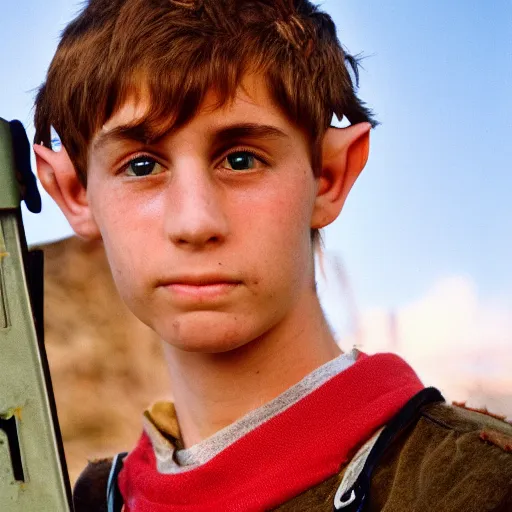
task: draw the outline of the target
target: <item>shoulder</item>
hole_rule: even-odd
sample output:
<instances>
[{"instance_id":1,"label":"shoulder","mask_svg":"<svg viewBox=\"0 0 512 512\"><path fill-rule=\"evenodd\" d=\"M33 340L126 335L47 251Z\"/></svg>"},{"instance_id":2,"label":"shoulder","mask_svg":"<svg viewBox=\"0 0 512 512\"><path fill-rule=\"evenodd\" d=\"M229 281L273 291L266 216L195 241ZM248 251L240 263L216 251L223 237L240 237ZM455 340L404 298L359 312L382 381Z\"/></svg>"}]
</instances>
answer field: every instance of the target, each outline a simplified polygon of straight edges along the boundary
<instances>
[{"instance_id":1,"label":"shoulder","mask_svg":"<svg viewBox=\"0 0 512 512\"><path fill-rule=\"evenodd\" d=\"M90 461L79 477L75 484L73 491L73 502L75 512L107 512L106 490L113 459L111 458L107 458Z\"/></svg>"},{"instance_id":2,"label":"shoulder","mask_svg":"<svg viewBox=\"0 0 512 512\"><path fill-rule=\"evenodd\" d=\"M372 478L372 494L378 502L389 504L391 510L442 510L489 511L512 510L512 426L501 419L484 411L469 410L463 407L438 403L423 408L417 422L403 433L385 454Z\"/></svg>"},{"instance_id":3,"label":"shoulder","mask_svg":"<svg viewBox=\"0 0 512 512\"><path fill-rule=\"evenodd\" d=\"M454 402L452 405L445 403L434 403L422 408L421 415L447 427L459 431L465 431L478 429L482 427L487 427L494 428L507 434L512 436L512 423L505 420L505 417L493 413L484 408L480 409L468 407L465 403Z\"/></svg>"},{"instance_id":4,"label":"shoulder","mask_svg":"<svg viewBox=\"0 0 512 512\"><path fill-rule=\"evenodd\" d=\"M418 423L416 427L417 434L423 437L430 436L437 442L441 443L439 449L444 449L443 454L450 449L455 450L457 457L463 458L468 464L468 468L482 471L486 470L501 475L508 479L508 483L512 486L512 425L499 416L493 414L484 409L480 410L467 408L463 405L433 404L423 409Z\"/></svg>"}]
</instances>

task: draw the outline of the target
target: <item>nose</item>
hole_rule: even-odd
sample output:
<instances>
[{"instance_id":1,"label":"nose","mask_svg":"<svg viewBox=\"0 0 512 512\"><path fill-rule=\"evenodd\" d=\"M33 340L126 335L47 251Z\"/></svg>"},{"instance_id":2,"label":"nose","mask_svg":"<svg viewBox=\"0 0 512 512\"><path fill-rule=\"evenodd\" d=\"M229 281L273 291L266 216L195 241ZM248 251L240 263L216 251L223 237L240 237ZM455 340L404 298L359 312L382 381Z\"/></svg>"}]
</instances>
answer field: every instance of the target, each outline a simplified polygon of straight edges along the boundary
<instances>
[{"instance_id":1,"label":"nose","mask_svg":"<svg viewBox=\"0 0 512 512\"><path fill-rule=\"evenodd\" d=\"M174 169L172 182L167 190L166 227L167 235L175 245L192 250L222 243L228 234L228 222L224 207L222 193L209 171L199 164L189 163Z\"/></svg>"}]
</instances>

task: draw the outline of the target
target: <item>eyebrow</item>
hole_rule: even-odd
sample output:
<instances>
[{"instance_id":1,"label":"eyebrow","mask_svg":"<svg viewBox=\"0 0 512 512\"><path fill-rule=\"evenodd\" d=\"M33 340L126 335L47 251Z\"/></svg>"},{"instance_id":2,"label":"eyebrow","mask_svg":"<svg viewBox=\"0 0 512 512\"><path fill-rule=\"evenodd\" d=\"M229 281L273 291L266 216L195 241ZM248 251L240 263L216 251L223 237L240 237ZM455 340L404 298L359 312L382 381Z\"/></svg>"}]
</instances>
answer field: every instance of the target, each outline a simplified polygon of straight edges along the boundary
<instances>
[{"instance_id":1,"label":"eyebrow","mask_svg":"<svg viewBox=\"0 0 512 512\"><path fill-rule=\"evenodd\" d=\"M136 125L120 125L107 131L102 131L92 143L92 149L96 151L100 151L106 147L106 146L129 141L138 142L142 144L154 143L156 139L152 140L148 136L149 130L145 123L141 123Z\"/></svg>"},{"instance_id":2,"label":"eyebrow","mask_svg":"<svg viewBox=\"0 0 512 512\"><path fill-rule=\"evenodd\" d=\"M214 146L221 146L234 140L247 139L264 139L269 140L284 139L289 137L286 133L274 126L268 125L263 125L255 123L241 123L226 127L218 131L214 134L213 141Z\"/></svg>"},{"instance_id":3,"label":"eyebrow","mask_svg":"<svg viewBox=\"0 0 512 512\"><path fill-rule=\"evenodd\" d=\"M218 146L225 145L233 140L250 139L261 139L272 140L289 138L290 136L275 126L255 123L238 123L227 126L217 131L213 134L212 141L214 146ZM108 145L129 141L138 142L142 144L149 145L155 144L160 140L165 137L166 134L155 137L150 136L151 131L144 122L137 125L121 125L99 134L96 140L93 142L92 149L96 151L100 151Z\"/></svg>"}]
</instances>

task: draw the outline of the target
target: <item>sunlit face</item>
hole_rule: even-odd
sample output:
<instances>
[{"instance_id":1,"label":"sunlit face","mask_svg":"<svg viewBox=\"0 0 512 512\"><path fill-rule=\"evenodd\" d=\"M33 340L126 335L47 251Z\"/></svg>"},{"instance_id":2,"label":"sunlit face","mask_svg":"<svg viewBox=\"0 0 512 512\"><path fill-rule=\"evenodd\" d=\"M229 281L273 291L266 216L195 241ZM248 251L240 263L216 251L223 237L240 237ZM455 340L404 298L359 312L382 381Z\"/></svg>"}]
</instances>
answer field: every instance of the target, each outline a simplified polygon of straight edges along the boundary
<instances>
[{"instance_id":1,"label":"sunlit face","mask_svg":"<svg viewBox=\"0 0 512 512\"><path fill-rule=\"evenodd\" d=\"M150 146L136 141L112 136L112 130L133 120L144 112L144 105L127 104L111 118L93 140L89 157L87 198L104 242L113 275L121 295L134 314L151 327L169 344L189 351L220 352L236 348L263 335L296 313L306 294L313 294L313 270L310 227L317 186L312 172L306 137L273 103L261 78L245 79L234 101L216 109L216 96L210 93L194 118L182 128Z\"/></svg>"}]
</instances>

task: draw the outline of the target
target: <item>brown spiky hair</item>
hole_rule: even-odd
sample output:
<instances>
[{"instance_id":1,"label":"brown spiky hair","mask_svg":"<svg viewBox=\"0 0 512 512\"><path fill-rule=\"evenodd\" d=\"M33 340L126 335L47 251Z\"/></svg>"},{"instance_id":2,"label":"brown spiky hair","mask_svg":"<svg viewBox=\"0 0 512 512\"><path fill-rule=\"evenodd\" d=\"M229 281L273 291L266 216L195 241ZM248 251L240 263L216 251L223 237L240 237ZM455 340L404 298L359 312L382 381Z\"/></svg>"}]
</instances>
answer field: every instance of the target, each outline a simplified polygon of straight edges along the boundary
<instances>
[{"instance_id":1,"label":"brown spiky hair","mask_svg":"<svg viewBox=\"0 0 512 512\"><path fill-rule=\"evenodd\" d=\"M370 112L356 95L358 62L341 48L332 19L308 0L89 0L82 12L67 26L36 99L35 120L35 142L51 147L51 126L56 130L73 163L82 183L86 185L88 147L96 132L129 98L144 96L149 106L143 118L135 120L133 128L140 128L142 138L150 142L182 126L193 117L208 91L214 89L218 96L220 106L233 97L246 73L259 73L264 76L272 97L292 122L305 131L311 143L312 166L315 174L320 167L320 142L334 115L341 119L345 116L351 124L367 121L375 125Z\"/></svg>"}]
</instances>

